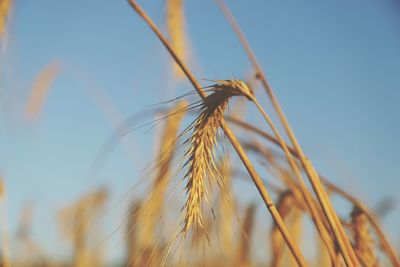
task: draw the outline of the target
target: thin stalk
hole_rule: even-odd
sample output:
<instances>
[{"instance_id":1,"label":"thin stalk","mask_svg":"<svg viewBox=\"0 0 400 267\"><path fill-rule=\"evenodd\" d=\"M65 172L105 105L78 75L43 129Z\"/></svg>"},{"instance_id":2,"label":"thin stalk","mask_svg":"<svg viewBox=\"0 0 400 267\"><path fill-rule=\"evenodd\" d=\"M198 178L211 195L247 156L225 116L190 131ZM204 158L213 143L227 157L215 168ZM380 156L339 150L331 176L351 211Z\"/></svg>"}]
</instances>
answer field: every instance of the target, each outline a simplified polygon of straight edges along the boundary
<instances>
[{"instance_id":1,"label":"thin stalk","mask_svg":"<svg viewBox=\"0 0 400 267\"><path fill-rule=\"evenodd\" d=\"M253 101L257 108L264 118L269 125L284 152L287 159L289 165L293 171L299 182L300 188L304 199L309 209L312 216L313 220L316 225L317 229L321 235L322 239L326 245L329 250L331 247L331 242L327 239L329 235L326 230L322 222L318 209L308 191L300 170L288 148L286 144L272 120L262 107L256 98L253 99ZM352 262L347 252L345 245L341 239L337 239L339 245L342 250L342 254L345 261L349 266L352 266ZM335 235L340 236L340 234L334 224L333 220L328 217L328 222L332 230Z\"/></svg>"},{"instance_id":2,"label":"thin stalk","mask_svg":"<svg viewBox=\"0 0 400 267\"><path fill-rule=\"evenodd\" d=\"M338 260L336 251L329 232L328 233L329 226L326 221L324 217L318 217L318 214L323 211L320 211L316 205L314 199L311 195L309 200L315 205L313 209L316 209L317 214L310 211L309 205L304 199L304 195L299 184L291 178L294 175L281 166L275 159L274 154L261 144L245 144L244 146L250 150L255 152L259 154L267 160L272 167L276 169L275 175L279 176L281 179L292 193L295 200L299 206L304 212L308 213L315 224L319 235L321 240L329 253L330 258L332 261L332 266L338 266Z\"/></svg>"},{"instance_id":3,"label":"thin stalk","mask_svg":"<svg viewBox=\"0 0 400 267\"><path fill-rule=\"evenodd\" d=\"M225 134L239 156L245 166L264 201L264 202L278 226L282 234L296 261L299 266L307 266L304 257L291 236L277 210L261 178L256 171L238 140L229 127L224 121L221 126ZM179 58L159 29L145 12L137 3L135 0L128 0L131 6L142 19L146 22L162 43L185 74L202 99L203 101L206 96L200 85L191 72Z\"/></svg>"},{"instance_id":4,"label":"thin stalk","mask_svg":"<svg viewBox=\"0 0 400 267\"><path fill-rule=\"evenodd\" d=\"M359 208L361 211L365 213L376 233L379 239L383 249L386 253L390 260L393 266L400 267L400 261L393 247L381 228L376 218L368 208L360 201L336 185L332 183L327 179L321 176L320 176L322 181L327 188L331 190L345 198ZM226 119L231 122L247 130L255 133L266 139L272 143L282 148L281 143L274 137L268 133L261 129L253 125L246 122L233 117L227 116ZM296 150L286 144L287 147L291 154L297 158L299 157Z\"/></svg>"},{"instance_id":5,"label":"thin stalk","mask_svg":"<svg viewBox=\"0 0 400 267\"><path fill-rule=\"evenodd\" d=\"M272 201L272 199L269 194L261 178L256 171L254 167L251 163L244 150L240 144L238 140L229 127L225 122L222 126L222 128L241 159L245 166L262 198L264 202L271 214L288 246L297 262L299 266L306 266L305 261L300 251L291 236L284 222Z\"/></svg>"},{"instance_id":6,"label":"thin stalk","mask_svg":"<svg viewBox=\"0 0 400 267\"><path fill-rule=\"evenodd\" d=\"M314 191L315 192L324 212L332 227L339 229L332 229L335 233L335 237L341 245L341 251L345 259L348 266L360 266L353 248L334 209L310 160L307 159L296 138L294 133L276 97L274 92L267 79L261 67L246 38L242 32L232 13L225 4L223 0L215 0L218 4L227 18L233 29L237 35L248 57L256 71L272 103L274 108L286 131L291 142L299 155L299 158L306 172ZM345 254L348 254L352 262L347 262Z\"/></svg>"}]
</instances>

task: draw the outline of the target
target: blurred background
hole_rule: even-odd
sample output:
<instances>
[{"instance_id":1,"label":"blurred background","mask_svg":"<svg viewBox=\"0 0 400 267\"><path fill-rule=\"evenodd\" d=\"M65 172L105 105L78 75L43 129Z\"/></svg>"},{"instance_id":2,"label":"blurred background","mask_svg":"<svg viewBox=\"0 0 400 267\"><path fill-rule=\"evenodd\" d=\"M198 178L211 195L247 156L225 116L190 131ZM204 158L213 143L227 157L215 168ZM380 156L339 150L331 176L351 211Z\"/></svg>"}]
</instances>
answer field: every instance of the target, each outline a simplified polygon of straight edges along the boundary
<instances>
[{"instance_id":1,"label":"blurred background","mask_svg":"<svg viewBox=\"0 0 400 267\"><path fill-rule=\"evenodd\" d=\"M0 172L6 188L6 201L2 207L7 215L9 236L16 232L24 209L32 209L31 236L47 254L57 257L69 257L71 250L69 245L63 242L58 221L59 211L81 196L98 188L106 188L108 199L102 215L102 231L97 244L103 248L106 261L118 260L124 252L122 225L130 199L144 192L139 179L157 151L157 128L144 127L125 134L100 166L95 164L101 149L118 125L134 114L139 114L131 128L154 120L156 114L147 112L148 106L171 99L193 90L187 81L174 79L170 57L153 34L125 1L65 1L37 0L33 1L16 1L12 4L6 31L0 42ZM382 218L383 227L395 245L400 246L400 208L397 204L400 197L399 161L400 141L400 4L399 0L310 1L227 1L258 57L306 153L320 172L362 200L374 210L386 204L392 206ZM188 43L188 63L199 79L213 79L246 78L251 72L251 67L236 38L214 1L185 1L186 28ZM159 26L165 31L165 1L139 1ZM237 190L238 199L260 202L259 209L266 216L254 186L248 185ZM48 85L41 94L43 102L31 107L32 92L40 80ZM264 125L255 111L250 109L247 117L250 121ZM257 90L265 107L270 105L261 90ZM345 208L345 203L336 202L338 209Z\"/></svg>"}]
</instances>

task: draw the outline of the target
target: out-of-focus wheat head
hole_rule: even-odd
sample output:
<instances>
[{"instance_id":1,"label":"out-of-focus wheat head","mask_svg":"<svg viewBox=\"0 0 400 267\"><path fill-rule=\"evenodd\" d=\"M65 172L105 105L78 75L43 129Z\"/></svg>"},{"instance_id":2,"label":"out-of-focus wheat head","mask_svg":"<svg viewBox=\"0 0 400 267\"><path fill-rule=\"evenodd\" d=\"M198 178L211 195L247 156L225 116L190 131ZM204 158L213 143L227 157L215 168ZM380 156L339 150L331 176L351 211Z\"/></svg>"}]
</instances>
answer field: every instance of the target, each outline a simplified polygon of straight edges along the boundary
<instances>
[{"instance_id":1,"label":"out-of-focus wheat head","mask_svg":"<svg viewBox=\"0 0 400 267\"><path fill-rule=\"evenodd\" d=\"M98 214L108 197L108 193L104 187L89 193L81 198L70 206L62 210L60 214L59 219L62 231L67 238L72 240L74 251L73 267L81 267L92 266L94 260L97 261L102 258L100 254L95 255L95 253L91 252L87 242L89 237L88 235L90 230L95 235L99 234L95 232L96 228L94 226L95 221Z\"/></svg>"},{"instance_id":2,"label":"out-of-focus wheat head","mask_svg":"<svg viewBox=\"0 0 400 267\"><path fill-rule=\"evenodd\" d=\"M204 229L202 214L202 206L205 199L208 203L206 188L206 178L211 186L211 179L221 185L221 178L216 163L216 153L217 135L224 120L224 113L228 105L230 98L234 96L244 96L248 98L253 97L253 92L243 81L237 80L218 80L216 84L208 87L209 94L200 105L200 113L195 120L185 131L192 131L192 136L183 143L187 145L185 156L187 159L185 165L188 169L185 178L187 182L186 186L187 198L184 208L184 220L182 232L186 234L192 225Z\"/></svg>"},{"instance_id":3,"label":"out-of-focus wheat head","mask_svg":"<svg viewBox=\"0 0 400 267\"><path fill-rule=\"evenodd\" d=\"M246 99L240 98L239 97L231 107L229 115L237 119L242 119L246 117L247 109L246 103L247 105ZM250 88L255 89L257 80L253 74L253 72L249 72L245 77L245 81L247 85L248 84Z\"/></svg>"},{"instance_id":4,"label":"out-of-focus wheat head","mask_svg":"<svg viewBox=\"0 0 400 267\"><path fill-rule=\"evenodd\" d=\"M303 214L302 210L296 208L296 205L294 205L291 212L288 217L287 220L288 229L296 243L297 244L301 247L303 224L302 225ZM291 253L286 249L285 248L283 266L296 266L297 264Z\"/></svg>"},{"instance_id":5,"label":"out-of-focus wheat head","mask_svg":"<svg viewBox=\"0 0 400 267\"><path fill-rule=\"evenodd\" d=\"M12 3L12 1L10 0L0 0L0 39L2 39L3 38L6 31L7 23Z\"/></svg>"},{"instance_id":6,"label":"out-of-focus wheat head","mask_svg":"<svg viewBox=\"0 0 400 267\"><path fill-rule=\"evenodd\" d=\"M178 133L181 122L186 112L188 104L186 101L181 101L169 110L166 116L165 125L161 138L160 147L157 158L156 175L153 183L151 192L142 203L142 207L138 218L140 227L139 242L140 246L147 247L154 246L159 240L155 236L157 222L161 219L164 200L167 188L171 178L170 170L174 155L178 138Z\"/></svg>"},{"instance_id":7,"label":"out-of-focus wheat head","mask_svg":"<svg viewBox=\"0 0 400 267\"><path fill-rule=\"evenodd\" d=\"M241 237L239 240L237 256L237 260L238 266L247 267L252 266L251 259L251 247L253 232L254 231L255 217L256 206L254 203L250 203L246 209L241 226L242 228Z\"/></svg>"},{"instance_id":8,"label":"out-of-focus wheat head","mask_svg":"<svg viewBox=\"0 0 400 267\"><path fill-rule=\"evenodd\" d=\"M185 30L185 20L183 4L183 0L167 0L166 11L166 19L167 29L171 45L174 50L177 54L180 60L186 63L187 57L187 42ZM174 74L176 78L181 79L185 78L185 75L176 63L172 61Z\"/></svg>"},{"instance_id":9,"label":"out-of-focus wheat head","mask_svg":"<svg viewBox=\"0 0 400 267\"><path fill-rule=\"evenodd\" d=\"M141 202L136 200L133 200L129 208L127 220L126 225L125 237L126 245L126 266L130 267L134 267L133 262L134 257L136 257L137 249L137 238L136 240L137 229L138 215L140 211Z\"/></svg>"},{"instance_id":10,"label":"out-of-focus wheat head","mask_svg":"<svg viewBox=\"0 0 400 267\"><path fill-rule=\"evenodd\" d=\"M330 266L332 263L329 253L324 245L324 244L318 232L317 231L315 237L317 252L316 257L315 257L313 266L317 267L324 266Z\"/></svg>"},{"instance_id":11,"label":"out-of-focus wheat head","mask_svg":"<svg viewBox=\"0 0 400 267\"><path fill-rule=\"evenodd\" d=\"M52 84L61 71L61 64L57 61L53 61L44 67L37 76L33 84L25 109L24 117L31 122L35 122L39 115L45 100L47 94Z\"/></svg>"},{"instance_id":12,"label":"out-of-focus wheat head","mask_svg":"<svg viewBox=\"0 0 400 267\"><path fill-rule=\"evenodd\" d=\"M18 226L17 224L16 234L16 238L22 241L25 241L30 239L31 230L32 226L33 208L32 202L27 202L21 211Z\"/></svg>"},{"instance_id":13,"label":"out-of-focus wheat head","mask_svg":"<svg viewBox=\"0 0 400 267\"><path fill-rule=\"evenodd\" d=\"M358 207L354 206L353 210L351 213L352 226L354 241L354 246L357 256L365 267L378 267L379 263L375 254L374 245L374 241L369 231L368 222L368 218Z\"/></svg>"},{"instance_id":14,"label":"out-of-focus wheat head","mask_svg":"<svg viewBox=\"0 0 400 267\"><path fill-rule=\"evenodd\" d=\"M283 257L285 245L283 238L279 230L277 225L274 223L273 227L272 227L270 236L271 240L272 250L272 255L270 267L277 267L282 266L283 261ZM279 198L277 204L277 210L284 220L289 216L293 208L294 202L293 194L288 191L285 191L279 195Z\"/></svg>"},{"instance_id":15,"label":"out-of-focus wheat head","mask_svg":"<svg viewBox=\"0 0 400 267\"><path fill-rule=\"evenodd\" d=\"M233 248L232 245L234 242L234 227L233 223L235 218L236 210L236 205L234 197L232 190L232 169L230 165L230 161L229 156L225 156L221 161L219 169L223 178L219 200L219 222L221 233L221 242L222 252L224 257L224 261L227 262L232 259Z\"/></svg>"}]
</instances>

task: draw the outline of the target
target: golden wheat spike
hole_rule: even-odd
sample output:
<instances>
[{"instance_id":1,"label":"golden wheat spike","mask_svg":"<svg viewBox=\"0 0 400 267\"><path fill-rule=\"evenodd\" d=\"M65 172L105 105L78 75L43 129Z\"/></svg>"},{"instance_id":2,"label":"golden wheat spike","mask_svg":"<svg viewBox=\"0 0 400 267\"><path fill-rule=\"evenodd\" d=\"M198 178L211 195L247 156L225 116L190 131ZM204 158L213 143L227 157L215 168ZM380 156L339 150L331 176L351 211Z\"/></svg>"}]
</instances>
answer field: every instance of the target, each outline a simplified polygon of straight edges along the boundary
<instances>
[{"instance_id":1,"label":"golden wheat spike","mask_svg":"<svg viewBox=\"0 0 400 267\"><path fill-rule=\"evenodd\" d=\"M36 120L41 110L47 94L53 82L58 75L61 71L61 64L57 61L53 61L44 67L37 76L32 86L31 93L25 108L25 115L24 113L25 118L32 122Z\"/></svg>"},{"instance_id":2,"label":"golden wheat spike","mask_svg":"<svg viewBox=\"0 0 400 267\"><path fill-rule=\"evenodd\" d=\"M244 217L242 223L242 232L240 240L239 239L238 254L237 252L238 262L239 266L251 266L251 255L250 257L251 249L251 245L254 227L255 216L256 206L254 203L251 203L246 209Z\"/></svg>"},{"instance_id":3,"label":"golden wheat spike","mask_svg":"<svg viewBox=\"0 0 400 267\"><path fill-rule=\"evenodd\" d=\"M254 167L236 136L224 120L221 126L222 130L232 146L233 146L241 161L245 166L247 171L251 177L254 184L257 188L269 212L273 218L279 225L285 240L296 258L299 266L307 266L304 258L296 244L295 245L288 231L274 205L268 191L263 183L261 178ZM135 0L128 0L129 4L132 8L144 21L154 33L173 58L184 72L186 76L204 103L207 95L193 74L184 62L180 61L179 58L170 44L153 21Z\"/></svg>"},{"instance_id":4,"label":"golden wheat spike","mask_svg":"<svg viewBox=\"0 0 400 267\"><path fill-rule=\"evenodd\" d=\"M200 114L187 130L193 130L192 136L186 141L188 147L185 153L187 160L185 164L188 168L185 178L187 179L186 189L187 193L187 199L184 208L185 213L184 218L184 225L182 231L185 235L193 224L196 227L204 228L202 214L202 205L204 200L207 200L206 185L206 179L214 179L219 183L220 176L215 163L215 148L218 132L224 120L224 113L228 105L230 98L234 96L243 96L250 98L253 94L252 90L243 81L237 80L218 80L216 84L209 87L209 89L212 93L205 98L201 105Z\"/></svg>"},{"instance_id":5,"label":"golden wheat spike","mask_svg":"<svg viewBox=\"0 0 400 267\"><path fill-rule=\"evenodd\" d=\"M168 33L172 46L174 50L182 61L186 62L187 58L187 44L185 30L185 22L183 6L183 0L167 0L166 12L167 28ZM184 74L177 64L173 62L173 70L175 77L182 80L185 76Z\"/></svg>"},{"instance_id":6,"label":"golden wheat spike","mask_svg":"<svg viewBox=\"0 0 400 267\"><path fill-rule=\"evenodd\" d=\"M285 248L285 244L281 234L275 222L272 228L270 236L271 237L272 253L271 263L270 266L273 267L277 267L282 266L284 249ZM279 195L279 199L277 204L277 208L279 213L283 219L286 219L290 212L292 208L293 204L293 197L290 192L286 191Z\"/></svg>"}]
</instances>

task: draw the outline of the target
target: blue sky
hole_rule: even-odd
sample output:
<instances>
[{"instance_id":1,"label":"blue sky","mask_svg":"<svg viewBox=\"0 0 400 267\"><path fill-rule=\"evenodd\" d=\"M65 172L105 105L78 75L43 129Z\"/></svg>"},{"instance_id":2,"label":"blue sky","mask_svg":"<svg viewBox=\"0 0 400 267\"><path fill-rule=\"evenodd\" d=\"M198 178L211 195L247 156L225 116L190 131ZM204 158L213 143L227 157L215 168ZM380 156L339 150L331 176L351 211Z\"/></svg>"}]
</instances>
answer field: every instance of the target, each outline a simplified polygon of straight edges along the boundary
<instances>
[{"instance_id":1,"label":"blue sky","mask_svg":"<svg viewBox=\"0 0 400 267\"><path fill-rule=\"evenodd\" d=\"M147 27L130 8L126 1L64 1L38 0L36 1L16 1L4 50L1 56L0 135L0 173L4 176L8 189L8 206L11 226L17 221L19 211L24 202L31 200L35 203L34 235L51 250L58 237L55 221L56 210L94 186L105 184L109 186L113 203L117 201L135 181L151 158L153 135L140 130L124 138L125 145L117 147L98 178L87 178L92 163L102 144L118 123L133 113L141 111L148 105L169 99L192 89L186 81L176 87L171 79L170 60L167 53ZM384 196L400 196L399 162L400 110L400 4L399 0L311 1L258 1L227 1L254 49L306 153L322 172L373 207ZM186 1L187 25L191 46L191 65L198 78L220 78L243 77L251 68L239 44L221 13L212 1ZM39 120L32 125L22 118L23 108L36 75L45 65L57 59L62 64L62 72L53 85L47 98ZM140 1L156 22L164 30L164 1ZM383 223L397 245L400 238L400 233L396 226L400 221L400 208L396 207ZM116 227L125 206L119 205L111 212L117 219L108 214L108 232ZM105 97L114 110L111 115L103 113L99 99ZM264 126L258 115L251 110L249 119ZM260 98L268 109L269 104L260 89ZM248 191L244 197L251 198L253 191Z\"/></svg>"}]
</instances>

